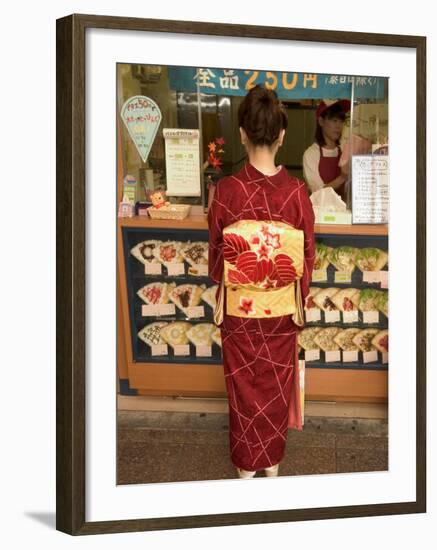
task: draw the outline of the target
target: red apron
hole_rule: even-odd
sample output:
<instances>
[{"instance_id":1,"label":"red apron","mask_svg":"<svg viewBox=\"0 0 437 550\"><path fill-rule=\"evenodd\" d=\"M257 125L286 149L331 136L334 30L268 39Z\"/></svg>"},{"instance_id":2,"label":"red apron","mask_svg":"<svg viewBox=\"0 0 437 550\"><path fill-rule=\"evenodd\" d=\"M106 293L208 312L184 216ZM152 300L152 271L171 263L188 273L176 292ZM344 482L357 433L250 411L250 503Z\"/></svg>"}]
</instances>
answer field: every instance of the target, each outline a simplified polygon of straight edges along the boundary
<instances>
[{"instance_id":1,"label":"red apron","mask_svg":"<svg viewBox=\"0 0 437 550\"><path fill-rule=\"evenodd\" d=\"M320 155L320 159L318 168L320 176L324 183L326 184L337 178L340 175L341 171L339 164L338 165L341 155L341 150L338 146L338 153L336 157L327 157L323 156L322 149L319 144ZM340 187L335 190L341 197L343 201L346 201L346 197L345 182Z\"/></svg>"}]
</instances>

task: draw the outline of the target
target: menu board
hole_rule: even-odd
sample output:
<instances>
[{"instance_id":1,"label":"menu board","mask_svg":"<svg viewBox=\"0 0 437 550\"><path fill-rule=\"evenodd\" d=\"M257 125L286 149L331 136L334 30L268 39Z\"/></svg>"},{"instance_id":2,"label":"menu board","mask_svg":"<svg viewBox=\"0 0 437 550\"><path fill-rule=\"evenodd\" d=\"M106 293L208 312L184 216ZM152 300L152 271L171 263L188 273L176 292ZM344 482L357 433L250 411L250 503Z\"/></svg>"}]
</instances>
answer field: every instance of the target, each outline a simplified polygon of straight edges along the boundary
<instances>
[{"instance_id":1,"label":"menu board","mask_svg":"<svg viewBox=\"0 0 437 550\"><path fill-rule=\"evenodd\" d=\"M167 173L166 191L168 196L201 196L200 177L199 133L198 129L169 129L163 128L163 135L165 139L166 161L166 175Z\"/></svg>"},{"instance_id":2,"label":"menu board","mask_svg":"<svg viewBox=\"0 0 437 550\"><path fill-rule=\"evenodd\" d=\"M388 223L389 193L389 165L388 156L382 155L357 155L352 157L352 223L373 224L384 223Z\"/></svg>"}]
</instances>

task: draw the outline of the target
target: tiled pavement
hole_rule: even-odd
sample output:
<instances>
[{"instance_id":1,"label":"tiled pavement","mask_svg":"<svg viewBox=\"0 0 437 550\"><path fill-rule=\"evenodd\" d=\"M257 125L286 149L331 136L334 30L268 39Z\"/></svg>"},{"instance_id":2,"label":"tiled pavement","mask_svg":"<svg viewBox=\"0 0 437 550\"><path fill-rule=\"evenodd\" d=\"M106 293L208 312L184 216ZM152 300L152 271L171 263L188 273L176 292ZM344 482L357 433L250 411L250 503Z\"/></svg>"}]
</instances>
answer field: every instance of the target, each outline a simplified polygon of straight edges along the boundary
<instances>
[{"instance_id":1,"label":"tiled pavement","mask_svg":"<svg viewBox=\"0 0 437 550\"><path fill-rule=\"evenodd\" d=\"M229 479L237 477L229 456L227 414L219 413L166 412L148 411L119 411L118 416L117 483L122 484ZM312 474L381 471L388 469L388 450L387 421L382 419L363 419L306 417L304 431L288 430L286 453L280 467L280 475L285 476ZM256 476L263 476L264 472L259 472Z\"/></svg>"}]
</instances>

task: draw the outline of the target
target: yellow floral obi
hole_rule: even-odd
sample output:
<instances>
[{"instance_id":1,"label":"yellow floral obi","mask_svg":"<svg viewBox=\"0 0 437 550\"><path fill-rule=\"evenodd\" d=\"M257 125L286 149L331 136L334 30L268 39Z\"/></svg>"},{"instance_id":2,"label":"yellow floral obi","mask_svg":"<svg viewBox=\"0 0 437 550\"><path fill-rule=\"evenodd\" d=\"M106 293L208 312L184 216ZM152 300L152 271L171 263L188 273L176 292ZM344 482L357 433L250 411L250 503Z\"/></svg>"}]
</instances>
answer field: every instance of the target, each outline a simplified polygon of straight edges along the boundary
<instances>
[{"instance_id":1,"label":"yellow floral obi","mask_svg":"<svg viewBox=\"0 0 437 550\"><path fill-rule=\"evenodd\" d=\"M223 228L224 282L226 289L226 309L228 315L249 318L265 318L294 314L294 320L298 325L303 325L303 312L299 281L302 276L304 267L304 233L290 224L278 221L241 220Z\"/></svg>"}]
</instances>

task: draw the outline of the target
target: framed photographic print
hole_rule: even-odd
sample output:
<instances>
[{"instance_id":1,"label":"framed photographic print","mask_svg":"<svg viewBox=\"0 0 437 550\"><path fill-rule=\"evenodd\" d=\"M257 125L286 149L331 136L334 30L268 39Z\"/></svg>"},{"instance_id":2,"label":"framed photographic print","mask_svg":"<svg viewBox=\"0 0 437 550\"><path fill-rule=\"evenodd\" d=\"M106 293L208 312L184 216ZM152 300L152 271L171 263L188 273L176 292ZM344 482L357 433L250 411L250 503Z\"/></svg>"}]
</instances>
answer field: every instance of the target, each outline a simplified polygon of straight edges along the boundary
<instances>
[{"instance_id":1,"label":"framed photographic print","mask_svg":"<svg viewBox=\"0 0 437 550\"><path fill-rule=\"evenodd\" d=\"M426 260L426 41L424 37L74 14L57 20L57 530L76 535L426 512ZM325 403L359 407L376 406L384 412L385 430L379 439L368 437L365 450L351 439L359 458L341 449L336 435L323 436L309 414ZM284 251L292 223L305 234L305 251L289 260ZM324 449L326 461L313 468L309 454L297 449L307 437ZM250 223L240 224L224 254L218 243L226 226L241 221L268 223L259 231ZM288 324L291 313L298 329L273 330L273 317ZM223 295L225 318L238 319L223 325L217 320ZM196 415L186 414L188 402L197 401ZM248 389L242 371L258 379ZM191 436L186 424L195 421L198 431ZM274 301L272 289L283 297Z\"/></svg>"}]
</instances>

